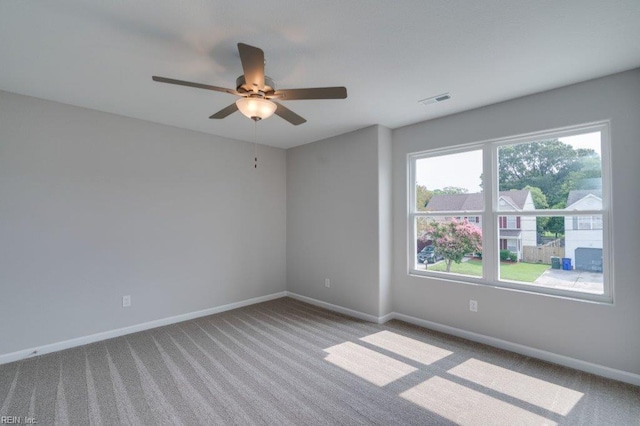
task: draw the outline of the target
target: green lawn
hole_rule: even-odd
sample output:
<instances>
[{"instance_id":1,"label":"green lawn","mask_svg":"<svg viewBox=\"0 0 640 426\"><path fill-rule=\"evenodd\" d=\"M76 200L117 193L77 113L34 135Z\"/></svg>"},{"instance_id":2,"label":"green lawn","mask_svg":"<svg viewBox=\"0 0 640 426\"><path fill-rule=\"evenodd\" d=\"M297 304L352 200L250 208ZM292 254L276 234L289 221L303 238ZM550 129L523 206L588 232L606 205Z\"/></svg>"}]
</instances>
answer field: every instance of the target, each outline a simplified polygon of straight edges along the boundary
<instances>
[{"instance_id":1,"label":"green lawn","mask_svg":"<svg viewBox=\"0 0 640 426\"><path fill-rule=\"evenodd\" d=\"M517 263L502 262L500 266L500 279L524 282L533 282L546 270L550 268L550 265L525 263L521 262ZM479 260L470 260L459 264L453 263L450 271L454 273L475 276L482 276L482 262ZM444 261L439 263L427 266L427 270L436 271L446 271L446 265Z\"/></svg>"},{"instance_id":2,"label":"green lawn","mask_svg":"<svg viewBox=\"0 0 640 426\"><path fill-rule=\"evenodd\" d=\"M454 262L451 267L451 271L449 272L460 274L475 276L482 276L482 262L479 260L469 260L469 261L458 264ZM446 264L444 260L436 264L430 264L427 266L427 270L436 271L446 271Z\"/></svg>"},{"instance_id":3,"label":"green lawn","mask_svg":"<svg viewBox=\"0 0 640 426\"><path fill-rule=\"evenodd\" d=\"M501 263L500 268L500 278L504 280L508 280L524 282L533 282L545 271L550 268L551 265L519 262L517 263Z\"/></svg>"}]
</instances>

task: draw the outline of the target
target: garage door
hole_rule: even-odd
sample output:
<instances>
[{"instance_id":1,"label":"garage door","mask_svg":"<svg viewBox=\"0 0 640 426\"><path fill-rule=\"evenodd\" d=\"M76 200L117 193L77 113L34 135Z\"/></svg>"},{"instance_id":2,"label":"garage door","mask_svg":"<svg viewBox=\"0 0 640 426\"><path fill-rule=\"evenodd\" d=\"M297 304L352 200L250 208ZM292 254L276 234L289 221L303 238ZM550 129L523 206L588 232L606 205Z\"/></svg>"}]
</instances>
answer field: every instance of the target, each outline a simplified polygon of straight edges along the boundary
<instances>
[{"instance_id":1,"label":"garage door","mask_svg":"<svg viewBox=\"0 0 640 426\"><path fill-rule=\"evenodd\" d=\"M596 248L577 248L575 251L575 269L579 270L601 272L603 271L603 264L602 249Z\"/></svg>"}]
</instances>

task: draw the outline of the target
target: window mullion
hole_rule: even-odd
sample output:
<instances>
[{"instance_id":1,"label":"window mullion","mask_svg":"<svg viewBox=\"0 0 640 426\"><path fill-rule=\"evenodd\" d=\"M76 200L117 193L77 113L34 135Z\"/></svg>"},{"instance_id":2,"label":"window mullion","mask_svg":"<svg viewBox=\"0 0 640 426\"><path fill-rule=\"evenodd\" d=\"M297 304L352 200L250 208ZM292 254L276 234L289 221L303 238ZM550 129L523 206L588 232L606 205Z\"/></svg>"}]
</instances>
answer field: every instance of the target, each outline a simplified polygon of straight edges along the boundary
<instances>
[{"instance_id":1,"label":"window mullion","mask_svg":"<svg viewBox=\"0 0 640 426\"><path fill-rule=\"evenodd\" d=\"M497 205L496 197L497 191L497 148L493 146L486 146L483 150L483 175L485 176L483 184L484 204L484 208L482 228L483 236L483 280L486 282L496 282L498 277L498 260L497 216L495 213ZM485 178L490 175L489 179Z\"/></svg>"}]
</instances>

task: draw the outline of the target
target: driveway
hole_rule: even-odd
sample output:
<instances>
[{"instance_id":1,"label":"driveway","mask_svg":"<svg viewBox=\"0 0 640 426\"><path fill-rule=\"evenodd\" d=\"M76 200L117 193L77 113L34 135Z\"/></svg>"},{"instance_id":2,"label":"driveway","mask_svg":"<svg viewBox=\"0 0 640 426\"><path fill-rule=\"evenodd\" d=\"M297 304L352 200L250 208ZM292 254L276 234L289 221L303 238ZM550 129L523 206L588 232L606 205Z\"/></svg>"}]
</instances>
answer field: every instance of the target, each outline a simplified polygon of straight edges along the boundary
<instances>
[{"instance_id":1,"label":"driveway","mask_svg":"<svg viewBox=\"0 0 640 426\"><path fill-rule=\"evenodd\" d=\"M590 293L603 294L603 277L602 273L573 270L569 271L558 269L548 269L533 283L546 287L570 290L576 290Z\"/></svg>"}]
</instances>

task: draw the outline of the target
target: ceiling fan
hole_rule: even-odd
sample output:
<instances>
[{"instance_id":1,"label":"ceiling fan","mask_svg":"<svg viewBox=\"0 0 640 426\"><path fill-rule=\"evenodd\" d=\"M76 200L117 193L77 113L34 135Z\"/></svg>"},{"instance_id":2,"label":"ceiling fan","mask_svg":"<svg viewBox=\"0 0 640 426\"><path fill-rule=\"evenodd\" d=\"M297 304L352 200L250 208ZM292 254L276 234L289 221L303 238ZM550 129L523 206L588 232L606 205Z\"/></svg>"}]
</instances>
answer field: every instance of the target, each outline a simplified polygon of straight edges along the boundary
<instances>
[{"instance_id":1,"label":"ceiling fan","mask_svg":"<svg viewBox=\"0 0 640 426\"><path fill-rule=\"evenodd\" d=\"M264 52L259 48L242 43L237 44L244 73L236 79L236 90L232 89L156 76L151 77L155 81L229 93L241 97L236 102L208 117L212 119L222 119L239 110L247 117L256 121L270 117L274 113L294 125L298 125L307 122L304 118L274 100L284 101L289 100L334 99L343 99L347 97L347 91L345 87L302 88L298 89L276 89L275 84L271 78L265 75L264 69L265 63Z\"/></svg>"}]
</instances>

